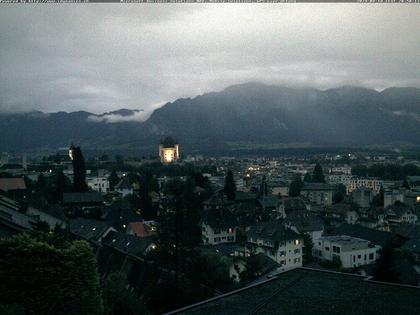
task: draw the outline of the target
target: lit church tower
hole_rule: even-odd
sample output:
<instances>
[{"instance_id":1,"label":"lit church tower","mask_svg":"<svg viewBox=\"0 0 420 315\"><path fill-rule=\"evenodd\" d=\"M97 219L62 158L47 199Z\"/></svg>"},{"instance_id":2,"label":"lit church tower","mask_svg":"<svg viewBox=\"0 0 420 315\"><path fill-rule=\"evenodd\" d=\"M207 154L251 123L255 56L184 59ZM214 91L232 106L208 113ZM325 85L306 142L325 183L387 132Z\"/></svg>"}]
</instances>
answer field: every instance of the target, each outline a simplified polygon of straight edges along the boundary
<instances>
[{"instance_id":1,"label":"lit church tower","mask_svg":"<svg viewBox=\"0 0 420 315\"><path fill-rule=\"evenodd\" d=\"M162 163L172 163L178 160L180 156L179 145L176 140L175 140L171 137L169 136L161 140L159 147L159 156Z\"/></svg>"}]
</instances>

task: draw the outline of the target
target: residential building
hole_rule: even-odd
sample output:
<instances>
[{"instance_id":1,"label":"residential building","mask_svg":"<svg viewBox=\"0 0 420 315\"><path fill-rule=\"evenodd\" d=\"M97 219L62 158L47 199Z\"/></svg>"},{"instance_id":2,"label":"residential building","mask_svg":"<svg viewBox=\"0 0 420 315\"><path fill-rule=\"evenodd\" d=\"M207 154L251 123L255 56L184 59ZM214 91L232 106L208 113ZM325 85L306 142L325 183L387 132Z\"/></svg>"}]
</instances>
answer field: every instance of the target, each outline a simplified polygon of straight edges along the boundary
<instances>
[{"instance_id":1,"label":"residential building","mask_svg":"<svg viewBox=\"0 0 420 315\"><path fill-rule=\"evenodd\" d=\"M99 218L101 215L103 204L103 197L101 193L97 192L93 192L89 192L69 193L63 193L63 204L66 210L67 215L78 216L89 216Z\"/></svg>"},{"instance_id":2,"label":"residential building","mask_svg":"<svg viewBox=\"0 0 420 315\"><path fill-rule=\"evenodd\" d=\"M314 242L313 253L314 257L322 261L332 261L335 259L339 259L343 268L355 268L362 265L373 264L378 257L379 246L374 245L367 240L344 235L339 235L337 236L324 236L318 239Z\"/></svg>"},{"instance_id":3,"label":"residential building","mask_svg":"<svg viewBox=\"0 0 420 315\"><path fill-rule=\"evenodd\" d=\"M404 203L405 201L405 193L404 189L393 189L391 190L385 190L384 193L384 207L387 207L394 204L397 201Z\"/></svg>"},{"instance_id":4,"label":"residential building","mask_svg":"<svg viewBox=\"0 0 420 315\"><path fill-rule=\"evenodd\" d=\"M350 193L349 194L358 188L363 187L372 189L375 195L379 193L382 185L382 181L376 178L352 178L347 186L347 193Z\"/></svg>"},{"instance_id":5,"label":"residential building","mask_svg":"<svg viewBox=\"0 0 420 315\"><path fill-rule=\"evenodd\" d=\"M365 227L358 224L348 224L344 223L336 227L332 230L328 232L328 235L344 235L362 239L367 240L371 243L380 247L384 247L386 243L390 242L395 240L395 234L389 232L377 230Z\"/></svg>"},{"instance_id":6,"label":"residential building","mask_svg":"<svg viewBox=\"0 0 420 315\"><path fill-rule=\"evenodd\" d=\"M109 192L110 188L110 184L108 178L106 177L101 177L97 176L99 177L87 177L86 180L87 184L90 189L95 191L104 193Z\"/></svg>"},{"instance_id":7,"label":"residential building","mask_svg":"<svg viewBox=\"0 0 420 315\"><path fill-rule=\"evenodd\" d=\"M114 191L122 195L122 197L124 197L128 195L133 194L133 187L130 183L129 179L126 177L124 177L118 182L114 188Z\"/></svg>"},{"instance_id":8,"label":"residential building","mask_svg":"<svg viewBox=\"0 0 420 315\"><path fill-rule=\"evenodd\" d=\"M52 229L53 229L57 226L64 229L67 225L66 220L61 210L62 209L52 209L47 212L48 211L43 211L32 207L28 207L27 211L26 209L26 214L34 219L39 222L44 222L48 224L51 230Z\"/></svg>"},{"instance_id":9,"label":"residential building","mask_svg":"<svg viewBox=\"0 0 420 315\"><path fill-rule=\"evenodd\" d=\"M399 204L397 203L384 209L384 220L386 220L390 226L390 227L394 227L401 224L405 223L412 224L416 224L418 219L417 215L411 208L404 204Z\"/></svg>"},{"instance_id":10,"label":"residential building","mask_svg":"<svg viewBox=\"0 0 420 315\"><path fill-rule=\"evenodd\" d=\"M277 262L282 267L288 269L294 268L302 266L302 252L303 240L301 236L291 229L286 227L281 221L272 221L253 226L247 231L247 250L252 254L257 254L262 253Z\"/></svg>"},{"instance_id":11,"label":"residential building","mask_svg":"<svg viewBox=\"0 0 420 315\"><path fill-rule=\"evenodd\" d=\"M224 243L231 243L236 242L236 238L237 222L235 217L229 209L221 207L222 208L211 208L204 211L201 222L202 232L202 236L203 244L207 244L214 245Z\"/></svg>"},{"instance_id":12,"label":"residential building","mask_svg":"<svg viewBox=\"0 0 420 315\"><path fill-rule=\"evenodd\" d=\"M335 190L335 187L331 185L322 183L306 183L301 190L301 196L305 197L312 203L319 206L327 206L332 204L332 197Z\"/></svg>"},{"instance_id":13,"label":"residential building","mask_svg":"<svg viewBox=\"0 0 420 315\"><path fill-rule=\"evenodd\" d=\"M315 213L304 210L300 211L295 211L290 213L283 221L286 227L290 228L299 234L307 234L311 237L312 241L314 241L322 236L324 229L324 223L322 219L317 215Z\"/></svg>"},{"instance_id":14,"label":"residential building","mask_svg":"<svg viewBox=\"0 0 420 315\"><path fill-rule=\"evenodd\" d=\"M356 189L351 192L353 202L357 204L360 208L369 208L374 196L372 189L364 187L360 187Z\"/></svg>"}]
</instances>

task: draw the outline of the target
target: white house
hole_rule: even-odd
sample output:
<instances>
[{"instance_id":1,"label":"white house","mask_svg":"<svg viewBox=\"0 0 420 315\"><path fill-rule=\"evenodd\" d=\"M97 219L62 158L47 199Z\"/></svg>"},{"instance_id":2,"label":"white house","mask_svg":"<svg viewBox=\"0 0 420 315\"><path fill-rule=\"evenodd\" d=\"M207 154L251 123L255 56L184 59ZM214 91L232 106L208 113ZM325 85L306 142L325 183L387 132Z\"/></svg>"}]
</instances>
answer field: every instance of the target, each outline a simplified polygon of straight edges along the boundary
<instances>
[{"instance_id":1,"label":"white house","mask_svg":"<svg viewBox=\"0 0 420 315\"><path fill-rule=\"evenodd\" d=\"M252 254L257 254L262 253L275 261L286 269L290 269L302 266L302 249L303 241L302 237L291 229L287 228L279 221L273 221L271 222L267 222L250 228L247 232L247 250Z\"/></svg>"},{"instance_id":2,"label":"white house","mask_svg":"<svg viewBox=\"0 0 420 315\"><path fill-rule=\"evenodd\" d=\"M236 236L237 224L236 219L232 213L228 209L224 208L212 208L205 211L203 215L201 223L202 231L202 240L204 244L214 245L224 243L232 243L236 242Z\"/></svg>"},{"instance_id":3,"label":"white house","mask_svg":"<svg viewBox=\"0 0 420 315\"><path fill-rule=\"evenodd\" d=\"M109 181L107 178L108 177L101 177L97 176L93 177L87 177L86 180L87 184L89 188L95 191L102 192L107 192L110 190L110 186Z\"/></svg>"},{"instance_id":4,"label":"white house","mask_svg":"<svg viewBox=\"0 0 420 315\"><path fill-rule=\"evenodd\" d=\"M362 265L373 264L378 257L378 253L380 246L371 244L369 241L363 239L342 235L336 236L325 236L320 238L314 242L313 253L314 257L320 260L332 261L336 257L340 259L343 268L354 268Z\"/></svg>"},{"instance_id":5,"label":"white house","mask_svg":"<svg viewBox=\"0 0 420 315\"><path fill-rule=\"evenodd\" d=\"M331 185L322 183L307 183L301 190L301 196L305 197L312 203L316 205L327 206L332 204L332 197L335 190L335 187Z\"/></svg>"}]
</instances>

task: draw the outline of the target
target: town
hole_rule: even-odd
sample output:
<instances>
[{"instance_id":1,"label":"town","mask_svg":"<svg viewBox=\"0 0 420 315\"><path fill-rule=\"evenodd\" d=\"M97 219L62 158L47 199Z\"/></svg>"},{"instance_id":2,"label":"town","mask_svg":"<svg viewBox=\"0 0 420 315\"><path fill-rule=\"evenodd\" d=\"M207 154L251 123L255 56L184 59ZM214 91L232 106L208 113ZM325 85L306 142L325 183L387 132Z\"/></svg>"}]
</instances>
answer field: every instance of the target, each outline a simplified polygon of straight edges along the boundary
<instances>
[{"instance_id":1,"label":"town","mask_svg":"<svg viewBox=\"0 0 420 315\"><path fill-rule=\"evenodd\" d=\"M292 286L296 278L307 277L308 290L331 296L332 283L346 284L349 288L328 305L322 305L325 314L337 304L358 301L352 308L363 302L357 290L365 290L370 305L363 305L363 312L377 311L378 305L386 304L391 312L413 314L419 309L420 265L420 164L418 154L395 151L353 150L324 153L294 153L271 156L210 156L183 153L182 139L166 135L156 146L156 155L147 157L111 156L106 154L87 157L85 148L75 143L48 156L29 157L25 154L2 154L0 161L0 214L1 284L8 288L9 312L24 309L30 314L157 314L165 312L192 314L212 314L212 307L229 307L228 315L249 312L245 306L251 292L265 300L263 289L276 285L272 292L280 291L282 278ZM296 298L289 297L290 307L303 307ZM259 306L255 311L263 312L267 302L256 301ZM307 304L316 303L316 296L307 296ZM228 293L238 289L237 301ZM48 290L39 292L38 287L50 286ZM197 303L218 296L216 301Z\"/></svg>"}]
</instances>

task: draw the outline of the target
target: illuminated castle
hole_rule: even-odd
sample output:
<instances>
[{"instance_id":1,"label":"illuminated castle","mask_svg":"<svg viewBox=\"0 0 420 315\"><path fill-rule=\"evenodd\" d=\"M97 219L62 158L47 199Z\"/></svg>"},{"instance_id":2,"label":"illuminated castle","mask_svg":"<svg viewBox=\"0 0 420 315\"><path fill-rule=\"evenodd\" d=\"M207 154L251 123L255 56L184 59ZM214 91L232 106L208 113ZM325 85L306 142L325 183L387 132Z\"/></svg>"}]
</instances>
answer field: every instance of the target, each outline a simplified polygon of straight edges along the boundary
<instances>
[{"instance_id":1,"label":"illuminated castle","mask_svg":"<svg viewBox=\"0 0 420 315\"><path fill-rule=\"evenodd\" d=\"M178 160L180 156L179 148L179 144L171 137L169 136L161 140L159 147L159 156L162 163L170 163L174 162Z\"/></svg>"}]
</instances>

